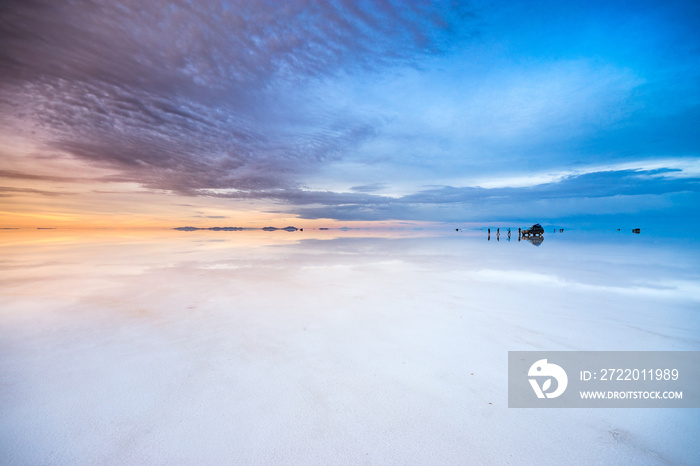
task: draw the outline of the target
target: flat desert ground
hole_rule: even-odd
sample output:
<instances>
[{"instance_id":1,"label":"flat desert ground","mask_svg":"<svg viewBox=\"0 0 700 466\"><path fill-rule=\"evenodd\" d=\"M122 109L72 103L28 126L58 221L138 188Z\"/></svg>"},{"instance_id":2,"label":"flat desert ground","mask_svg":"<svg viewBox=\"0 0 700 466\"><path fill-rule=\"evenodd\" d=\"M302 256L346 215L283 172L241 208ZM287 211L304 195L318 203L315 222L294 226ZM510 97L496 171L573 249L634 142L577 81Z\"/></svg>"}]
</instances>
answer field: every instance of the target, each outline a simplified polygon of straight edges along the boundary
<instances>
[{"instance_id":1,"label":"flat desert ground","mask_svg":"<svg viewBox=\"0 0 700 466\"><path fill-rule=\"evenodd\" d=\"M697 409L516 409L508 407L508 350L649 350L672 351L700 350L700 240L662 232L572 231L546 234L540 246L501 235L487 240L486 231L336 231L272 232L152 231L94 232L45 230L0 232L0 465L160 464L419 465L478 464L700 464L700 415Z\"/></svg>"}]
</instances>

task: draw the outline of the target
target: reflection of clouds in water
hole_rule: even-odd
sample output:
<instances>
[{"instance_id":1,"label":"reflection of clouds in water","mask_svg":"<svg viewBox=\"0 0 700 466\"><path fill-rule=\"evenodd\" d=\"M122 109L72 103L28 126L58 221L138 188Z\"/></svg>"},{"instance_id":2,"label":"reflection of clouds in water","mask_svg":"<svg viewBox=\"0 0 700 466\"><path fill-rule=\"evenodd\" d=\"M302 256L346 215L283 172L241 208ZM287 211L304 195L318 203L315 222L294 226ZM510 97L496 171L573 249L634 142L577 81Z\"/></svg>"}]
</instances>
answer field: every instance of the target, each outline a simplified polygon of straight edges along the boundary
<instances>
[{"instance_id":1,"label":"reflection of clouds in water","mask_svg":"<svg viewBox=\"0 0 700 466\"><path fill-rule=\"evenodd\" d=\"M542 249L516 243L487 244L481 235L446 235L438 237L302 239L250 234L223 236L146 233L129 237L76 237L61 242L0 245L3 260L16 267L0 270L4 288L0 310L0 372L12 382L0 400L0 424L17 426L7 437L9 459L40 464L50 457L59 462L81 455L100 459L107 449L121 452L111 459L126 463L199 461L187 446L196 441L213 460L229 457L275 462L269 452L284 444L291 460L331 463L340 457L357 464L369 453L383 464L397 459L428 464L436 458L475 457L507 462L510 448L522 451L526 462L548 462L532 447L546 438L563 447L546 450L550 456L589 455L593 443L597 462L606 463L623 453L631 461L645 463L647 449L679 463L691 456L686 447L697 434L696 419L690 409L663 417L657 410L627 414L581 411L541 416L506 409L505 392L493 388L506 385L505 353L510 350L699 349L697 310L698 257L673 245L621 244L601 239L578 241L575 235L549 239ZM645 439L639 451L620 450L620 444L599 441L607 433L600 420ZM344 448L359 438L367 441L358 452ZM19 274L26 280L22 285L8 281Z\"/></svg>"},{"instance_id":2,"label":"reflection of clouds in water","mask_svg":"<svg viewBox=\"0 0 700 466\"><path fill-rule=\"evenodd\" d=\"M481 243L480 235L453 235L414 237L332 237L325 239L299 235L295 237L237 232L212 238L208 233L196 236L168 233L127 237L66 237L65 241L12 243L3 249L4 264L0 279L7 280L21 277L38 281L100 278L118 281L120 276L141 275L170 268L183 269L235 270L239 269L270 268L289 270L343 266L366 267L370 265L389 269L424 270L433 273L490 270L503 270L503 276L512 278L520 272L545 276L552 272L566 282L584 285L630 288L644 286L650 289L659 288L660 281L672 282L673 275L679 275L679 283L693 283L688 274L696 274L695 255L683 244L673 243L664 247L660 239L650 239L647 243L595 240L570 235L550 238L546 247L537 249L524 248L516 242L502 242L496 249ZM50 233L56 237L62 233Z\"/></svg>"},{"instance_id":3,"label":"reflection of clouds in water","mask_svg":"<svg viewBox=\"0 0 700 466\"><path fill-rule=\"evenodd\" d=\"M516 283L534 285L542 287L555 287L591 293L614 293L635 296L652 296L662 298L700 301L700 285L695 281L673 280L664 280L653 282L641 282L635 285L629 284L623 286L622 282L619 286L584 283L563 279L557 276L531 271L527 273L520 271L508 271L483 269L465 274L470 280L497 282L502 284L509 283Z\"/></svg>"}]
</instances>

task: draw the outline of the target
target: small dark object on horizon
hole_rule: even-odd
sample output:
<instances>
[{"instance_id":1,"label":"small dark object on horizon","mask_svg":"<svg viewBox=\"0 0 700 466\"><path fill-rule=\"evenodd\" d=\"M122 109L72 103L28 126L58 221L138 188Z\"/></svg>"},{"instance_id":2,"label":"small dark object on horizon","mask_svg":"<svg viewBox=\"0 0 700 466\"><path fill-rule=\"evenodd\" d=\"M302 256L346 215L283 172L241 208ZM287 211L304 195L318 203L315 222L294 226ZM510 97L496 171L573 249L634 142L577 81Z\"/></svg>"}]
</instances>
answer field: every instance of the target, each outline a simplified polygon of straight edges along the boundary
<instances>
[{"instance_id":1,"label":"small dark object on horizon","mask_svg":"<svg viewBox=\"0 0 700 466\"><path fill-rule=\"evenodd\" d=\"M298 228L291 226L289 226L284 228L270 227L265 227L261 229L264 231L276 231L280 230L289 231L296 231L299 229Z\"/></svg>"},{"instance_id":2,"label":"small dark object on horizon","mask_svg":"<svg viewBox=\"0 0 700 466\"><path fill-rule=\"evenodd\" d=\"M544 229L540 224L536 224L531 227L532 228L522 230L522 236L539 236L543 235L544 231Z\"/></svg>"},{"instance_id":3,"label":"small dark object on horizon","mask_svg":"<svg viewBox=\"0 0 700 466\"><path fill-rule=\"evenodd\" d=\"M642 231L638 228L636 228L632 230L633 233L638 234Z\"/></svg>"}]
</instances>

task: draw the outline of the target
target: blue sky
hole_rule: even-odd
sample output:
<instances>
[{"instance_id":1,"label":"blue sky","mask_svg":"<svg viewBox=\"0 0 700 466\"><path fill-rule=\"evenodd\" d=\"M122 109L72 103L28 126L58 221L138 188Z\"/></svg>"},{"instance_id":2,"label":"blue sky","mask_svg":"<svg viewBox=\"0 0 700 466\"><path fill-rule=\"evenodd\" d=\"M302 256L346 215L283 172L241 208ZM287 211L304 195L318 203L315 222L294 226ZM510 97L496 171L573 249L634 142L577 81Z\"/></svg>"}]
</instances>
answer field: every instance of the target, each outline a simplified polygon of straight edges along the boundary
<instances>
[{"instance_id":1,"label":"blue sky","mask_svg":"<svg viewBox=\"0 0 700 466\"><path fill-rule=\"evenodd\" d=\"M51 199L71 199L72 209L89 211L99 195L115 189L139 193L138 204L151 203L154 210L171 199L189 199L183 222L216 199L218 212L245 206L272 215L303 219L432 221L449 222L528 220L617 224L663 221L695 221L700 217L700 4L696 2L483 2L299 1L51 2L4 1L0 23L0 108L3 139L0 195L18 212L27 205ZM128 200L122 200L115 209L129 213Z\"/></svg>"}]
</instances>

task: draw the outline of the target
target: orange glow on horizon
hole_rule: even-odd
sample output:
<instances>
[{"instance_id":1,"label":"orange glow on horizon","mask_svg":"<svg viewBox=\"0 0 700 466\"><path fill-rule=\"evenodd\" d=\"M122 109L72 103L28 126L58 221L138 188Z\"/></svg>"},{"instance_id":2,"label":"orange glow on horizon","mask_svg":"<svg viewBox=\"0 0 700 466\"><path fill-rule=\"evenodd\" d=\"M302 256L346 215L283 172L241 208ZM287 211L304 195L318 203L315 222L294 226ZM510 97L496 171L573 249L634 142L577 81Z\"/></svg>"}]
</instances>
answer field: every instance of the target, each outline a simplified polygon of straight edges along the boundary
<instances>
[{"instance_id":1,"label":"orange glow on horizon","mask_svg":"<svg viewBox=\"0 0 700 466\"><path fill-rule=\"evenodd\" d=\"M25 138L14 136L1 147L0 184L3 188L0 210L0 228L7 229L149 229L168 229L187 226L202 228L227 227L260 228L270 226L281 228L289 226L308 229L329 228L395 229L423 227L428 228L437 224L432 222L387 220L383 221L343 221L332 219L302 219L291 213L279 212L286 207L275 201L256 199L233 199L205 196L188 196L170 191L152 189L130 180L117 178L119 173L112 168L88 163L68 154L59 153L43 156L41 147Z\"/></svg>"}]
</instances>

